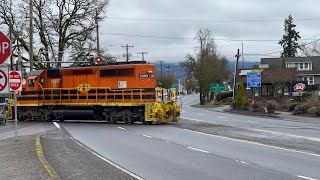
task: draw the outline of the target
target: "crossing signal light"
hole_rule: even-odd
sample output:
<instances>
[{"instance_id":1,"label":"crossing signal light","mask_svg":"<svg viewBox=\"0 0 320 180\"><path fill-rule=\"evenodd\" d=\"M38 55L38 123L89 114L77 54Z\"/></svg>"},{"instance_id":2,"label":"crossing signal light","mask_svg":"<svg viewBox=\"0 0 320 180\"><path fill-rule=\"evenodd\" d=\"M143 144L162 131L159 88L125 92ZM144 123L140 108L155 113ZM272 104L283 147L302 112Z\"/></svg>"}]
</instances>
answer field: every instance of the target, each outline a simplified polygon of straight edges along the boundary
<instances>
[{"instance_id":1,"label":"crossing signal light","mask_svg":"<svg viewBox=\"0 0 320 180\"><path fill-rule=\"evenodd\" d=\"M97 57L96 60L99 65L101 62L101 57Z\"/></svg>"}]
</instances>

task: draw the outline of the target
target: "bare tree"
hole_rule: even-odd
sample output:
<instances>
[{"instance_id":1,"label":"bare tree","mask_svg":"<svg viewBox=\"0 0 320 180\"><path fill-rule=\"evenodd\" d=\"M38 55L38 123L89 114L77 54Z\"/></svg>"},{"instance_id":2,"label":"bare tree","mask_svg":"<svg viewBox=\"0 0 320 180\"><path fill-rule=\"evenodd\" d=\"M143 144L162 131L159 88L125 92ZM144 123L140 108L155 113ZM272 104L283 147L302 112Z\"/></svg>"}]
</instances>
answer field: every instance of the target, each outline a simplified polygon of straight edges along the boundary
<instances>
[{"instance_id":1,"label":"bare tree","mask_svg":"<svg viewBox=\"0 0 320 180\"><path fill-rule=\"evenodd\" d=\"M283 58L280 66L269 70L268 72L263 74L265 77L266 75L266 81L267 81L271 82L274 91L273 94L274 96L279 98L279 97L283 95L284 91L284 88L287 83L296 80L297 75L296 73L296 69L294 68L287 68L285 65L285 61Z\"/></svg>"},{"instance_id":2,"label":"bare tree","mask_svg":"<svg viewBox=\"0 0 320 180\"><path fill-rule=\"evenodd\" d=\"M176 77L172 74L165 74L167 75L163 75L162 79L159 77L157 77L157 82L158 86L160 86L164 88L171 88L171 87L174 83L176 81Z\"/></svg>"},{"instance_id":3,"label":"bare tree","mask_svg":"<svg viewBox=\"0 0 320 180\"><path fill-rule=\"evenodd\" d=\"M210 99L210 85L213 83L220 83L226 79L227 75L227 70L226 66L228 62L226 58L221 56L217 51L215 42L209 29L200 29L196 35L195 39L200 45L196 50L196 56L188 54L186 56L186 61L180 63L181 66L187 69L190 74L193 74L198 81L200 93L200 104L203 105Z\"/></svg>"},{"instance_id":4,"label":"bare tree","mask_svg":"<svg viewBox=\"0 0 320 180\"><path fill-rule=\"evenodd\" d=\"M301 45L301 51L303 55L308 57L311 56L320 56L320 44L317 42L313 42L313 43L306 45Z\"/></svg>"},{"instance_id":5,"label":"bare tree","mask_svg":"<svg viewBox=\"0 0 320 180\"><path fill-rule=\"evenodd\" d=\"M32 30L34 33L34 53L33 57L35 62L40 62L51 61L62 62L64 57L67 57L66 52L71 50L84 51L93 48L92 45L96 38L94 34L96 25L95 20L98 17L103 20L109 1L107 0L33 0L33 19L34 25ZM13 24L13 42L18 42L13 44L13 55L18 57L16 49L19 47L27 53L24 53L22 59L28 62L30 58L26 55L29 53L29 43L28 39L30 30L27 25L29 16L26 12L28 12L29 6L28 0L17 1L7 0L0 0L0 23L8 25ZM43 64L38 63L35 68L44 68ZM62 63L58 63L57 66L60 67Z\"/></svg>"}]
</instances>

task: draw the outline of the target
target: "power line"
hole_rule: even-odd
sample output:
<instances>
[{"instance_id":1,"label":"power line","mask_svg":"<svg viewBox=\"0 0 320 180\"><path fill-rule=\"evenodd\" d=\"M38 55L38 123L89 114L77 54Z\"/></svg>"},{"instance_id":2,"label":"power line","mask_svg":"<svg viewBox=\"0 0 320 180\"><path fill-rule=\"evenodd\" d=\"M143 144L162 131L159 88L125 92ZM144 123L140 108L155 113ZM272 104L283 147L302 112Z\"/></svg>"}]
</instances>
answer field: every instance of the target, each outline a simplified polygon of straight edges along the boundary
<instances>
[{"instance_id":1,"label":"power line","mask_svg":"<svg viewBox=\"0 0 320 180\"><path fill-rule=\"evenodd\" d=\"M256 53L254 54L260 54L265 55L278 53L282 52L282 50L280 51L276 51L274 50L282 49L282 47L278 48L276 48L265 51L264 52ZM317 39L313 41L306 44L299 45L301 46L299 47L314 43L315 42L320 40L320 39ZM317 34L316 34L305 39L306 40L313 38L320 35L320 33L319 33ZM270 51L274 51L270 53L269 53Z\"/></svg>"},{"instance_id":2,"label":"power line","mask_svg":"<svg viewBox=\"0 0 320 180\"><path fill-rule=\"evenodd\" d=\"M111 17L107 19L113 20L132 21L144 21L163 22L195 22L214 23L226 23L245 22L282 22L285 20L283 19L255 19L237 20L209 20L191 19L165 19L147 18L123 18L115 17ZM316 18L312 18L296 19L293 20L297 21L312 21L319 20L320 18L318 17Z\"/></svg>"},{"instance_id":3,"label":"power line","mask_svg":"<svg viewBox=\"0 0 320 180\"><path fill-rule=\"evenodd\" d=\"M115 33L114 33L105 32L100 34L105 34L117 36L122 36L135 37L150 38L167 39L172 39L189 40L194 40L194 38L186 37L177 37L163 36L145 35L133 34ZM234 41L239 42L243 41L252 42L277 42L280 40L270 39L232 39L218 38L214 38L215 41ZM303 39L306 40L315 40L313 39Z\"/></svg>"}]
</instances>

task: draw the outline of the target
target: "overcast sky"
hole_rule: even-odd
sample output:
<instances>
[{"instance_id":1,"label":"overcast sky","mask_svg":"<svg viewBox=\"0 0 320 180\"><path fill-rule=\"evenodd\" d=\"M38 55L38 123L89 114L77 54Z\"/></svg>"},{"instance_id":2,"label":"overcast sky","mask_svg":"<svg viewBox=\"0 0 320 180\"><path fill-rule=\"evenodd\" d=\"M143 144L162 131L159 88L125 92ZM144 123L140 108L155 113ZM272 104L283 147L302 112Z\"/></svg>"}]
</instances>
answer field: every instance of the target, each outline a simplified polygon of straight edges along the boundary
<instances>
[{"instance_id":1,"label":"overcast sky","mask_svg":"<svg viewBox=\"0 0 320 180\"><path fill-rule=\"evenodd\" d=\"M238 48L241 48L241 40L243 40L244 54L245 61L260 61L260 57L277 57L280 53L271 53L283 50L278 43L284 33L283 26L285 18L290 14L292 15L296 25L296 30L300 32L301 38L300 42L305 43L310 42L314 39L320 39L320 14L319 9L320 5L320 1L312 0L243 0L239 1L231 0L110 0L106 20L100 23L100 42L102 47L107 49L112 55L121 56L126 50L120 46L127 43L135 46L128 51L132 54L132 60L140 60L141 56L137 52L145 51L149 53L145 56L147 61L153 62L161 60L168 62L176 62L184 60L186 53L194 53L194 49L197 45L193 39L197 31L201 28L207 28L211 30L219 51L222 55L226 56L229 60L234 61L234 56ZM149 36L162 37L169 37L167 38L152 38ZM247 41L249 40L263 40L261 41ZM266 55L254 55L270 53ZM120 60L125 60L122 56Z\"/></svg>"}]
</instances>

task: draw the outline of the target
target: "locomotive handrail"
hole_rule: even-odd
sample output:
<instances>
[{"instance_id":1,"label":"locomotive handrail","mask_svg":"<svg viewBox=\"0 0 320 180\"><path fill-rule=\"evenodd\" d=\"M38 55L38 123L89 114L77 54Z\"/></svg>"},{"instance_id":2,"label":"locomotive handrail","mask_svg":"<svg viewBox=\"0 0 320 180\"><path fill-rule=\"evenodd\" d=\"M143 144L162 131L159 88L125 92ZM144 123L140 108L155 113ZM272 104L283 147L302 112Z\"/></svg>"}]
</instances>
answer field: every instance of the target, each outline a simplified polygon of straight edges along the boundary
<instances>
[{"instance_id":1,"label":"locomotive handrail","mask_svg":"<svg viewBox=\"0 0 320 180\"><path fill-rule=\"evenodd\" d=\"M125 103L125 92L127 92L131 94L131 101L133 104L134 100L134 91L138 91L139 93L139 97L141 104L143 101L143 90L145 89L112 89L109 87L92 87L89 89L95 90L95 100L97 104L99 99L98 94L99 94L98 91L100 89L106 90L105 93L105 99L107 104L109 100L108 97L108 91L112 93L113 95L113 101L116 102L116 93L114 92L121 92L122 98L122 103ZM68 92L66 93L70 94L71 92L71 90L77 90L77 94L76 92L77 97L77 101L78 105L80 105L81 99L79 97L79 91L77 87L69 88L43 88L43 87L39 82L39 85L42 91L42 98L46 103L45 92L46 91L50 91L50 95L51 97L49 100L49 105L51 104L58 103L54 101L55 99L52 95L58 91L59 95L59 99L58 101L61 105L63 102L63 97L62 99L63 94L62 90L67 90ZM89 93L87 90L85 96L87 98L83 99L82 100L86 100L87 106L89 103ZM69 95L68 97L68 101L67 103L71 104L71 99Z\"/></svg>"}]
</instances>

